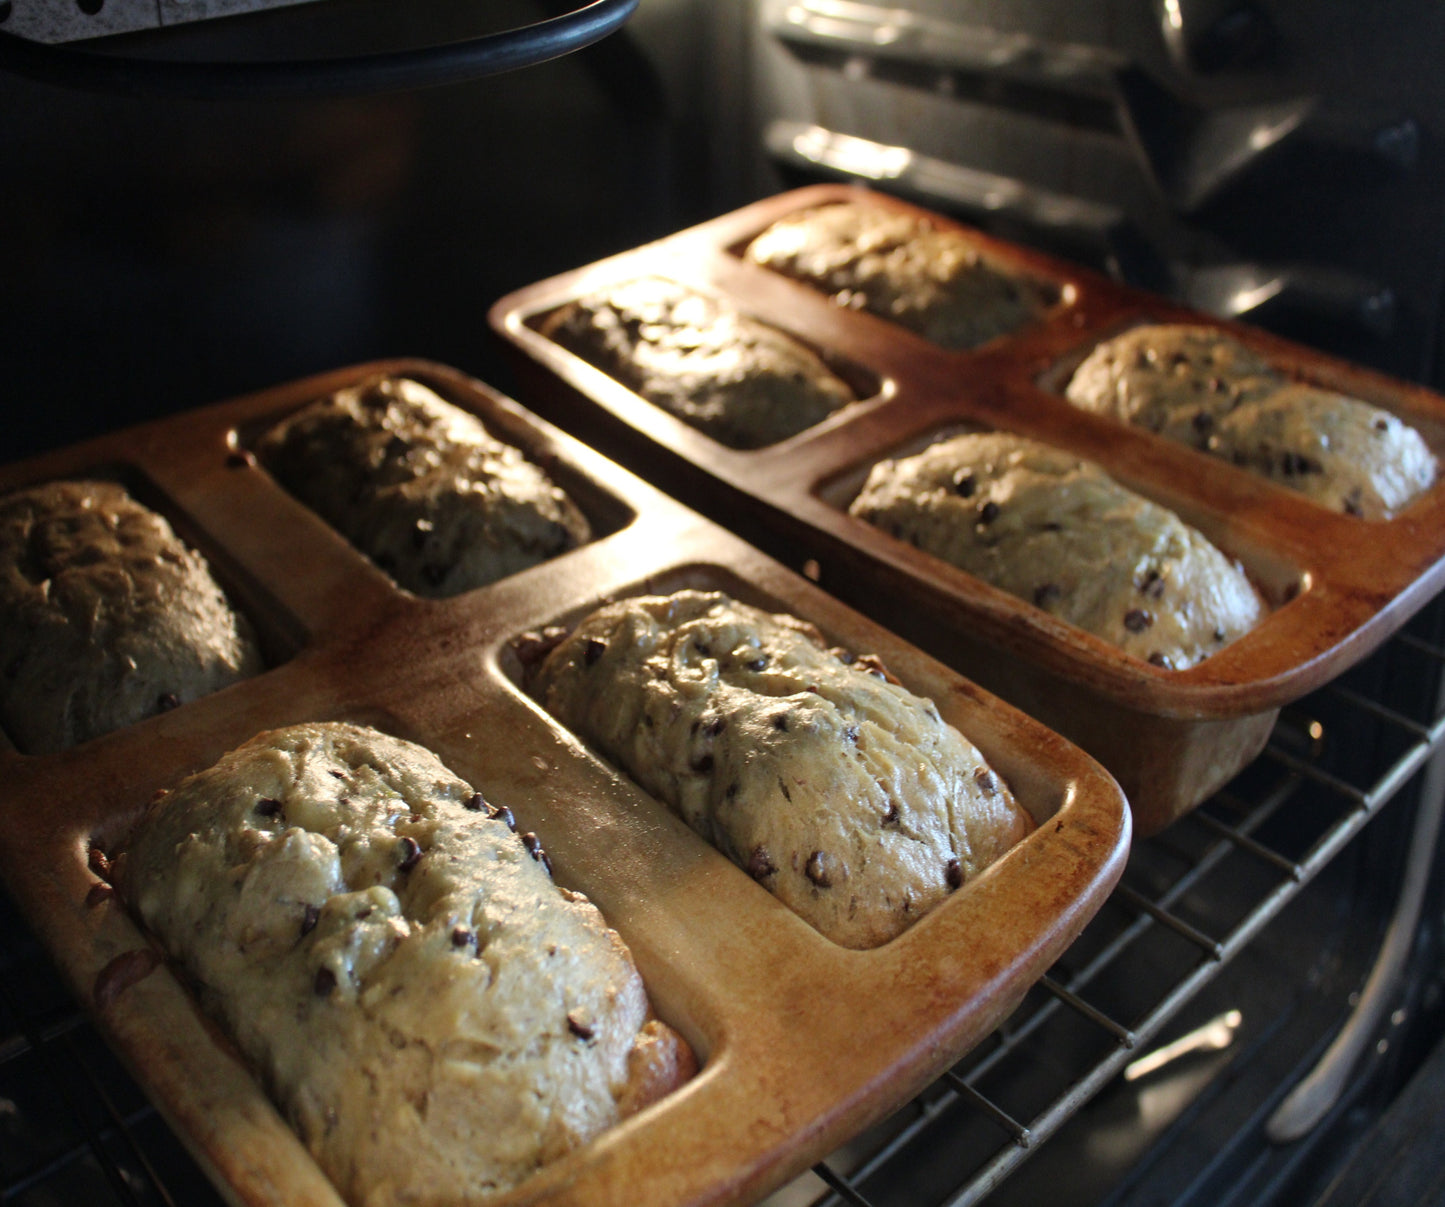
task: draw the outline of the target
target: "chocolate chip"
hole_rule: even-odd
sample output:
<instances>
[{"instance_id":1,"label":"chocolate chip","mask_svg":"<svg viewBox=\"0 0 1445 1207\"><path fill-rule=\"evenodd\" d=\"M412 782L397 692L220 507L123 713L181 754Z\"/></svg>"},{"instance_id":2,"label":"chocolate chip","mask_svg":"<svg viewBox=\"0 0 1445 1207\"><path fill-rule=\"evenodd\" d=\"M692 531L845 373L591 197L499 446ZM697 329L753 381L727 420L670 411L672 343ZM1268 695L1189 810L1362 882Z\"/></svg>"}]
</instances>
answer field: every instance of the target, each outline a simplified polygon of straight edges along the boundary
<instances>
[{"instance_id":1,"label":"chocolate chip","mask_svg":"<svg viewBox=\"0 0 1445 1207\"><path fill-rule=\"evenodd\" d=\"M1033 600L1035 605L1041 608L1045 608L1061 599L1063 592L1061 586L1051 582L1042 584L1034 589Z\"/></svg>"},{"instance_id":2,"label":"chocolate chip","mask_svg":"<svg viewBox=\"0 0 1445 1207\"><path fill-rule=\"evenodd\" d=\"M307 903L304 908L300 934L304 936L312 932L318 924L321 912L320 907Z\"/></svg>"},{"instance_id":3,"label":"chocolate chip","mask_svg":"<svg viewBox=\"0 0 1445 1207\"><path fill-rule=\"evenodd\" d=\"M706 774L712 772L714 765L714 757L710 754L704 754L691 762L690 766L693 771L700 774Z\"/></svg>"},{"instance_id":4,"label":"chocolate chip","mask_svg":"<svg viewBox=\"0 0 1445 1207\"><path fill-rule=\"evenodd\" d=\"M974 778L977 785L982 791L990 795L995 795L999 790L999 784L997 778L988 766L980 766L974 773Z\"/></svg>"},{"instance_id":5,"label":"chocolate chip","mask_svg":"<svg viewBox=\"0 0 1445 1207\"><path fill-rule=\"evenodd\" d=\"M508 806L498 806L491 815L493 819L500 820L505 824L510 831L515 832L516 828L515 818Z\"/></svg>"},{"instance_id":6,"label":"chocolate chip","mask_svg":"<svg viewBox=\"0 0 1445 1207\"><path fill-rule=\"evenodd\" d=\"M972 497L975 493L977 484L974 474L965 470L960 470L954 475L953 484L954 490L960 497L967 498Z\"/></svg>"},{"instance_id":7,"label":"chocolate chip","mask_svg":"<svg viewBox=\"0 0 1445 1207\"><path fill-rule=\"evenodd\" d=\"M753 672L761 672L768 666L769 660L767 656L760 656L745 663L746 669Z\"/></svg>"},{"instance_id":8,"label":"chocolate chip","mask_svg":"<svg viewBox=\"0 0 1445 1207\"><path fill-rule=\"evenodd\" d=\"M945 880L950 889L956 890L964 883L964 875L959 859L953 858L948 860L945 869Z\"/></svg>"},{"instance_id":9,"label":"chocolate chip","mask_svg":"<svg viewBox=\"0 0 1445 1207\"><path fill-rule=\"evenodd\" d=\"M1133 633L1141 633L1151 627L1154 622L1153 614L1144 609L1130 609L1123 617L1124 628Z\"/></svg>"},{"instance_id":10,"label":"chocolate chip","mask_svg":"<svg viewBox=\"0 0 1445 1207\"><path fill-rule=\"evenodd\" d=\"M463 806L466 810L474 812L480 812L487 807L487 803L481 793L478 792L473 794L463 802Z\"/></svg>"},{"instance_id":11,"label":"chocolate chip","mask_svg":"<svg viewBox=\"0 0 1445 1207\"><path fill-rule=\"evenodd\" d=\"M256 803L254 811L262 816L273 817L279 815L283 808L282 802L273 798L263 798Z\"/></svg>"},{"instance_id":12,"label":"chocolate chip","mask_svg":"<svg viewBox=\"0 0 1445 1207\"><path fill-rule=\"evenodd\" d=\"M1381 432L1385 432L1389 430L1390 426L1389 420L1383 416L1375 420L1373 425L1376 430Z\"/></svg>"},{"instance_id":13,"label":"chocolate chip","mask_svg":"<svg viewBox=\"0 0 1445 1207\"><path fill-rule=\"evenodd\" d=\"M1172 664L1169 658L1163 653L1159 651L1153 651L1148 657L1148 662L1155 666L1166 669L1172 669Z\"/></svg>"},{"instance_id":14,"label":"chocolate chip","mask_svg":"<svg viewBox=\"0 0 1445 1207\"><path fill-rule=\"evenodd\" d=\"M832 881L826 866L826 858L822 850L814 850L808 859L804 869L805 876L816 886L822 888L831 887Z\"/></svg>"},{"instance_id":15,"label":"chocolate chip","mask_svg":"<svg viewBox=\"0 0 1445 1207\"><path fill-rule=\"evenodd\" d=\"M767 848L760 844L754 847L750 855L745 869L754 880L761 881L776 873L777 869L771 860Z\"/></svg>"},{"instance_id":16,"label":"chocolate chip","mask_svg":"<svg viewBox=\"0 0 1445 1207\"><path fill-rule=\"evenodd\" d=\"M541 863L550 875L552 874L552 865L537 835L532 832L527 832L521 835L521 840L523 845L531 855L533 859Z\"/></svg>"},{"instance_id":17,"label":"chocolate chip","mask_svg":"<svg viewBox=\"0 0 1445 1207\"><path fill-rule=\"evenodd\" d=\"M415 839L408 836L402 838L398 846L398 870L402 872L408 872L414 868L422 856L422 851Z\"/></svg>"},{"instance_id":18,"label":"chocolate chip","mask_svg":"<svg viewBox=\"0 0 1445 1207\"><path fill-rule=\"evenodd\" d=\"M791 802L792 799L790 791L786 784L780 777L777 781L780 790L785 799Z\"/></svg>"},{"instance_id":19,"label":"chocolate chip","mask_svg":"<svg viewBox=\"0 0 1445 1207\"><path fill-rule=\"evenodd\" d=\"M773 727L777 730L783 732L787 732L789 728L788 716L785 712L775 715L772 721Z\"/></svg>"},{"instance_id":20,"label":"chocolate chip","mask_svg":"<svg viewBox=\"0 0 1445 1207\"><path fill-rule=\"evenodd\" d=\"M596 664L607 647L604 642L598 639L588 637L583 644L583 659L584 665L590 667Z\"/></svg>"},{"instance_id":21,"label":"chocolate chip","mask_svg":"<svg viewBox=\"0 0 1445 1207\"><path fill-rule=\"evenodd\" d=\"M999 513L1000 508L996 502L989 500L983 504L978 513L978 517L979 523L986 525L992 523L996 518Z\"/></svg>"},{"instance_id":22,"label":"chocolate chip","mask_svg":"<svg viewBox=\"0 0 1445 1207\"><path fill-rule=\"evenodd\" d=\"M836 648L831 651L836 659L845 665L852 665L856 660L857 655L853 651L842 648Z\"/></svg>"},{"instance_id":23,"label":"chocolate chip","mask_svg":"<svg viewBox=\"0 0 1445 1207\"><path fill-rule=\"evenodd\" d=\"M332 769L328 772L331 776L339 780L345 780L345 774L341 771Z\"/></svg>"},{"instance_id":24,"label":"chocolate chip","mask_svg":"<svg viewBox=\"0 0 1445 1207\"><path fill-rule=\"evenodd\" d=\"M162 712L166 712L174 709L180 706L181 702L180 698L175 692L167 692L162 694L158 697L157 704L158 709Z\"/></svg>"},{"instance_id":25,"label":"chocolate chip","mask_svg":"<svg viewBox=\"0 0 1445 1207\"><path fill-rule=\"evenodd\" d=\"M461 948L475 945L475 935L471 930L458 924L453 929L450 936L452 947Z\"/></svg>"},{"instance_id":26,"label":"chocolate chip","mask_svg":"<svg viewBox=\"0 0 1445 1207\"><path fill-rule=\"evenodd\" d=\"M1223 643L1226 638L1226 632L1221 628L1216 628L1213 632L1213 638L1216 643Z\"/></svg>"},{"instance_id":27,"label":"chocolate chip","mask_svg":"<svg viewBox=\"0 0 1445 1207\"><path fill-rule=\"evenodd\" d=\"M313 982L313 991L318 996L325 997L330 995L337 986L337 978L334 972L325 966L317 969Z\"/></svg>"},{"instance_id":28,"label":"chocolate chip","mask_svg":"<svg viewBox=\"0 0 1445 1207\"><path fill-rule=\"evenodd\" d=\"M593 1027L587 1024L581 1019L576 1011L571 1011L566 1016L568 1027L573 1035L584 1041L591 1040L595 1032Z\"/></svg>"}]
</instances>

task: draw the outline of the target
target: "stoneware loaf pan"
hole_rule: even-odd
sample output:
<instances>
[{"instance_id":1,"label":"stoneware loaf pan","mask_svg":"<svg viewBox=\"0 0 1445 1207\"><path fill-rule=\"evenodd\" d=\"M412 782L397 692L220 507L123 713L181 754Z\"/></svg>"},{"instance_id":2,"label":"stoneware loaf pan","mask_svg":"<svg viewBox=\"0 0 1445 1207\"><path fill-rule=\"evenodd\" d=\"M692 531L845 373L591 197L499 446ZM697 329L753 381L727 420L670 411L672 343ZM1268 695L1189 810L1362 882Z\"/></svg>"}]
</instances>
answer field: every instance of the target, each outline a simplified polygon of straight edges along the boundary
<instances>
[{"instance_id":1,"label":"stoneware loaf pan","mask_svg":"<svg viewBox=\"0 0 1445 1207\"><path fill-rule=\"evenodd\" d=\"M355 720L422 743L543 841L559 883L587 894L629 943L659 1014L694 1046L702 1069L689 1083L495 1202L630 1207L753 1202L900 1104L994 1028L1072 940L1115 883L1127 853L1131 819L1115 781L1075 747L790 570L474 380L430 362L402 361L358 366L119 433L0 470L0 489L97 473L122 480L209 558L222 583L263 634L269 666L260 676L55 756L0 750L0 874L76 994L228 1199L239 1204L338 1205L338 1198L247 1068L105 885L93 852L120 838L152 795L265 729L308 720ZM875 654L981 748L1039 824L1023 843L893 942L866 952L829 943L538 708L523 692L513 642L524 633L571 620L607 598L687 587L713 588L812 620L831 642ZM488 587L438 602L409 595L278 485L246 451L255 434L304 403L379 371L417 377L542 463L579 500L597 535L587 545Z\"/></svg>"},{"instance_id":2,"label":"stoneware loaf pan","mask_svg":"<svg viewBox=\"0 0 1445 1207\"><path fill-rule=\"evenodd\" d=\"M1373 521L1334 512L1219 459L1071 406L1061 394L1073 369L1097 342L1142 321L1203 323L1228 330L1291 376L1381 405L1417 427L1438 459L1445 453L1445 400L1432 392L1369 372L1247 327L1211 319L1064 262L984 235L892 198L848 186L819 185L775 196L654 243L527 287L497 302L490 315L534 407L642 475L818 581L822 586L1082 745L1112 771L1128 794L1138 835L1157 832L1212 793L1259 753L1280 708L1337 675L1379 645L1440 587L1445 573L1445 486L1440 483L1389 520ZM871 465L963 430L1005 431L1059 446L1100 463L1120 482L1179 513L1243 566L1267 600L1270 614L1256 628L1193 668L1169 671L1142 661L847 514ZM539 333L555 309L604 285L658 275L718 296L811 346L853 385L859 400L787 441L747 452L725 447L679 421ZM1036 320L971 352L947 351L886 320L835 304L821 293L743 259L743 248L773 221L809 206L861 198L962 230L994 263L1041 284L1052 302Z\"/></svg>"}]
</instances>

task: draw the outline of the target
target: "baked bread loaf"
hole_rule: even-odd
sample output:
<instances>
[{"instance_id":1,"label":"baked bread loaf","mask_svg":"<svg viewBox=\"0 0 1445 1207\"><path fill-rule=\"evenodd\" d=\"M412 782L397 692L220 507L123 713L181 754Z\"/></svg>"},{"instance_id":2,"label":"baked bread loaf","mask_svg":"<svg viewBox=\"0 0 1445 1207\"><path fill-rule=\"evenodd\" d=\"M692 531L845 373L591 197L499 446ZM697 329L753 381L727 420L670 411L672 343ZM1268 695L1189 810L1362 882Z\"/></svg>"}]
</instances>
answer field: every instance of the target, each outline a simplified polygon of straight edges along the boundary
<instances>
[{"instance_id":1,"label":"baked bread loaf","mask_svg":"<svg viewBox=\"0 0 1445 1207\"><path fill-rule=\"evenodd\" d=\"M1249 469L1333 509L1370 519L1386 519L1435 483L1436 460L1417 431L1391 413L1353 398L1291 381L1256 354L1222 332L1203 326L1145 325L1099 344L1078 368L1066 388L1067 399L1080 408L1144 428Z\"/></svg>"},{"instance_id":2,"label":"baked bread loaf","mask_svg":"<svg viewBox=\"0 0 1445 1207\"><path fill-rule=\"evenodd\" d=\"M1123 488L1094 464L1048 446L1007 434L968 434L944 440L914 456L875 464L850 513L1157 666L1180 669L1196 664L1253 626L1263 616L1264 604L1242 569L1171 512Z\"/></svg>"},{"instance_id":3,"label":"baked bread loaf","mask_svg":"<svg viewBox=\"0 0 1445 1207\"><path fill-rule=\"evenodd\" d=\"M950 350L969 350L1021 327L1044 311L1048 305L1038 285L989 263L967 238L953 229L940 228L923 219L877 205L850 202L821 205L784 217L757 236L746 249L746 259L824 291L838 305L866 311L899 324Z\"/></svg>"},{"instance_id":4,"label":"baked bread loaf","mask_svg":"<svg viewBox=\"0 0 1445 1207\"><path fill-rule=\"evenodd\" d=\"M0 497L0 720L17 748L29 754L50 754L139 721L261 671L263 662L249 623L232 609L201 555L182 544L165 519L134 500L117 484L105 481L57 481Z\"/></svg>"},{"instance_id":5,"label":"baked bread loaf","mask_svg":"<svg viewBox=\"0 0 1445 1207\"><path fill-rule=\"evenodd\" d=\"M532 689L547 709L829 939L849 948L871 948L894 937L1025 836L1033 823L975 747L941 719L934 705L887 678L876 660L828 649L815 628L790 616L769 614L716 593L688 590L664 597L632 598L606 605L587 617L545 658Z\"/></svg>"},{"instance_id":6,"label":"baked bread loaf","mask_svg":"<svg viewBox=\"0 0 1445 1207\"><path fill-rule=\"evenodd\" d=\"M854 399L854 392L812 350L774 327L741 313L725 302L663 278L646 277L604 289L565 306L549 317L541 333L604 371L639 395L730 448L753 449L776 443L816 424Z\"/></svg>"},{"instance_id":7,"label":"baked bread loaf","mask_svg":"<svg viewBox=\"0 0 1445 1207\"><path fill-rule=\"evenodd\" d=\"M554 885L536 836L513 834L511 812L488 804L426 749L368 729L341 724L304 724L259 735L154 802L111 868L118 892L185 970L341 1194L356 1207L475 1203L506 1189L679 1083L695 1066L688 1048L671 1029L650 1017L649 1000L624 943L583 896Z\"/></svg>"},{"instance_id":8,"label":"baked bread loaf","mask_svg":"<svg viewBox=\"0 0 1445 1207\"><path fill-rule=\"evenodd\" d=\"M260 461L287 489L326 520L403 587L421 596L442 598L483 586L571 549L591 538L588 522L573 501L518 449L495 439L475 416L445 401L414 379L378 376L313 403L267 432L255 447Z\"/></svg>"}]
</instances>

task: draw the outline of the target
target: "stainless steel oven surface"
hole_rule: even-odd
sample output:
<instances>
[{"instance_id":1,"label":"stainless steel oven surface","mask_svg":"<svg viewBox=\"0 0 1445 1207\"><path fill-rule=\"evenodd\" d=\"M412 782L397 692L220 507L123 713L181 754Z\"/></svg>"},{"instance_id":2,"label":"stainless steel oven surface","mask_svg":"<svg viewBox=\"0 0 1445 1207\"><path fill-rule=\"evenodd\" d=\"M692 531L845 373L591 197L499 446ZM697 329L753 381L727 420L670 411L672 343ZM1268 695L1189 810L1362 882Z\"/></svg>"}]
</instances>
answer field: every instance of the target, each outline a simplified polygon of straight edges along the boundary
<instances>
[{"instance_id":1,"label":"stainless steel oven surface","mask_svg":"<svg viewBox=\"0 0 1445 1207\"><path fill-rule=\"evenodd\" d=\"M613 33L516 71L266 92L253 72L222 88L202 71L192 86L93 78L0 55L0 318L5 462L306 374L386 356L427 356L514 391L510 365L487 330L487 307L508 292L803 183L854 180L1214 314L1243 320L1378 370L1440 388L1445 286L1444 9L1418 1L1374 8L1299 0L1013 0L644 0ZM1431 1127L1445 1093L1445 912L1439 818L1445 795L1445 604L1435 599L1370 659L1284 711L1263 754L1203 806L1134 848L1121 883L1078 939L998 1030L897 1112L764 1199L772 1207L1061 1203L1083 1207L1423 1204L1441 1201L1445 1151ZM203 1204L226 1201L109 1051L8 899L0 928L0 1203ZM149 31L153 7L98 0L67 7L47 46L204 65L334 59L477 38L477 16L421 0L404 14L373 0L263 6ZM537 23L580 6L497 0L481 34ZM0 2L0 36L37 38L42 4Z\"/></svg>"}]
</instances>

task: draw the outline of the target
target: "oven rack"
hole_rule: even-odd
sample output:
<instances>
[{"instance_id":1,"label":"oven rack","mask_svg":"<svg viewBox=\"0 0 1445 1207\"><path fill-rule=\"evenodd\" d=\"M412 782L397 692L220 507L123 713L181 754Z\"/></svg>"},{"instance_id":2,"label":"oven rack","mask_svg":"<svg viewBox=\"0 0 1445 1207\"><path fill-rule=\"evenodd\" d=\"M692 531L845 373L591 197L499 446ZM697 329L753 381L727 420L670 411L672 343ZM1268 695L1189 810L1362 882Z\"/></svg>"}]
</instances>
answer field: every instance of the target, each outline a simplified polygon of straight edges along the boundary
<instances>
[{"instance_id":1,"label":"oven rack","mask_svg":"<svg viewBox=\"0 0 1445 1207\"><path fill-rule=\"evenodd\" d=\"M768 1207L884 1207L923 1202L959 1207L983 1201L1141 1054L1389 804L1418 796L1423 769L1445 740L1438 686L1445 661L1439 599L1387 645L1340 680L1285 711L1264 753L1222 792L1162 834L1136 845L1123 878L1099 914L1003 1027L904 1108L768 1198ZM25 1207L85 1202L91 1207L208 1206L224 1202L106 1046L52 969L10 900L0 895L0 1203ZM922 1164L945 1192L922 1195L909 1173Z\"/></svg>"}]
</instances>

